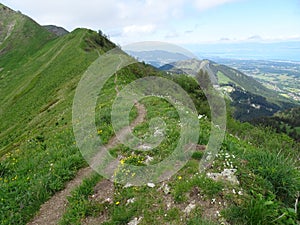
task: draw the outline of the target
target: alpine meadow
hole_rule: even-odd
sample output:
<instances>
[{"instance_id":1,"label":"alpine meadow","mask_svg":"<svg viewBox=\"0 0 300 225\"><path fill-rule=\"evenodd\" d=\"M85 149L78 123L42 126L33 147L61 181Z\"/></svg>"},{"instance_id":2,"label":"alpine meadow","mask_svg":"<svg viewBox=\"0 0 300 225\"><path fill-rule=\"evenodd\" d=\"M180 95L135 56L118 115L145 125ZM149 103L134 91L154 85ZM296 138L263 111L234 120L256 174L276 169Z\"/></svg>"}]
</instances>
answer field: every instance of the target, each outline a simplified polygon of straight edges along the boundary
<instances>
[{"instance_id":1,"label":"alpine meadow","mask_svg":"<svg viewBox=\"0 0 300 225\"><path fill-rule=\"evenodd\" d=\"M137 225L162 224L205 225L223 224L228 225L300 225L300 146L299 101L295 98L289 98L268 87L254 76L249 76L237 67L212 60L186 58L155 67L152 63L143 59L118 70L104 83L95 103L94 133L111 157L119 163L111 179L95 171L90 162L83 156L81 146L74 133L74 100L79 84L93 65L113 49L117 49L123 55L132 60L140 56L125 51L100 30L96 31L84 28L78 28L70 32L56 26L42 26L29 17L0 3L0 181L0 225L16 224L45 225L53 224L68 225L93 224L118 225L122 224ZM184 102L183 111L187 116L187 122L195 113L197 123L193 124L197 139L196 143L180 145L183 137L182 132L186 130L181 119L181 111L167 99L151 93L143 99L134 99L128 117L123 116L127 105L120 105L118 117L126 119L116 131L112 112L116 99L127 99L125 93L133 83L142 80L150 80L146 85L137 87L135 91L139 94L144 89L150 93L159 92L159 88L167 90L163 85L157 87L151 79L171 81L177 92L173 99L180 99L180 89L184 91L196 108L188 108ZM219 129L215 115L220 115L214 109L219 107L218 102L212 102L208 99L221 93L224 99L226 127L219 151L211 154L209 146L211 132ZM125 180L137 177L139 168L151 169L173 156L181 159L164 169L174 174L163 180L149 177L150 172L141 176L148 181L141 185L135 185ZM122 141L129 131L140 141L134 149ZM209 154L216 158L203 170L199 170L202 160ZM194 74L190 74L185 70L193 64L202 66ZM186 163L175 173L175 168L182 160ZM85 136L87 144L90 137ZM178 152L172 153L179 146Z\"/></svg>"}]
</instances>

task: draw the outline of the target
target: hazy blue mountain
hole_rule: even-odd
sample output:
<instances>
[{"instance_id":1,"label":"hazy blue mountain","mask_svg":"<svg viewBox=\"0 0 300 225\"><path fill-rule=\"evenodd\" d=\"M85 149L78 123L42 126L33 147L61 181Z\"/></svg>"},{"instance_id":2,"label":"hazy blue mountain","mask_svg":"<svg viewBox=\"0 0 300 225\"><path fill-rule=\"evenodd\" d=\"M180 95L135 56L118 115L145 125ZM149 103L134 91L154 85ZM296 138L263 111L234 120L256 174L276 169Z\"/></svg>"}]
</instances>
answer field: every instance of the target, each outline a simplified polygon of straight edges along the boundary
<instances>
[{"instance_id":1,"label":"hazy blue mountain","mask_svg":"<svg viewBox=\"0 0 300 225\"><path fill-rule=\"evenodd\" d=\"M196 53L198 57L203 58L212 58L216 57L221 58L240 59L273 60L283 60L300 61L300 40L291 41L267 43L263 42L259 43L252 42L234 43L228 43L206 44L186 45L186 49L192 49Z\"/></svg>"},{"instance_id":2,"label":"hazy blue mountain","mask_svg":"<svg viewBox=\"0 0 300 225\"><path fill-rule=\"evenodd\" d=\"M134 51L128 50L127 53L136 58L140 61L144 61L146 63L158 68L166 64L174 62L179 61L190 59L190 57L182 53L177 53L160 50L146 51Z\"/></svg>"}]
</instances>

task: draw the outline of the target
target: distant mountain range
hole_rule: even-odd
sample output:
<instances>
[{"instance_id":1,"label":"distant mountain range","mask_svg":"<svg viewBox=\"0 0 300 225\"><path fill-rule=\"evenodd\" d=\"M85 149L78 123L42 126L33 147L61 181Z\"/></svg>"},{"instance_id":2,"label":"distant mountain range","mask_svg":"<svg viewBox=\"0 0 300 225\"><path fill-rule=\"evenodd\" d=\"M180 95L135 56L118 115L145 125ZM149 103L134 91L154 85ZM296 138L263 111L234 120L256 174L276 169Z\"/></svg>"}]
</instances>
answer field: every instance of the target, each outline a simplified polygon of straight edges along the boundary
<instances>
[{"instance_id":1,"label":"distant mountain range","mask_svg":"<svg viewBox=\"0 0 300 225\"><path fill-rule=\"evenodd\" d=\"M300 61L300 40L294 40L292 41L263 42L252 42L230 43L202 44L190 45L184 46L188 49L192 49L196 53L199 58L211 58L209 59L218 58L240 59L255 60L281 60Z\"/></svg>"},{"instance_id":2,"label":"distant mountain range","mask_svg":"<svg viewBox=\"0 0 300 225\"><path fill-rule=\"evenodd\" d=\"M182 53L177 53L179 52L173 53L175 52L170 52L162 50L144 51L137 51L127 50L126 52L137 59L137 60L141 61L141 60L157 68L169 63L190 59L190 57Z\"/></svg>"},{"instance_id":3,"label":"distant mountain range","mask_svg":"<svg viewBox=\"0 0 300 225\"><path fill-rule=\"evenodd\" d=\"M216 58L213 60L220 64L223 64L236 69L254 78L266 87L275 91L281 95L294 100L300 102L300 62L283 61L269 60L240 60L228 59Z\"/></svg>"},{"instance_id":4,"label":"distant mountain range","mask_svg":"<svg viewBox=\"0 0 300 225\"><path fill-rule=\"evenodd\" d=\"M140 60L150 64L160 69L169 73L182 74L187 74L196 76L198 71L203 70L207 72L213 84L223 90L231 100L231 105L234 106L235 110L234 114L236 118L242 121L250 121L256 118L268 116L271 116L278 111L287 109L293 107L297 102L292 99L282 96L278 91L269 89L255 79L236 69L208 60L201 60L193 59L181 53L155 50L156 51L146 51L142 52L130 51L126 51Z\"/></svg>"},{"instance_id":5,"label":"distant mountain range","mask_svg":"<svg viewBox=\"0 0 300 225\"><path fill-rule=\"evenodd\" d=\"M175 74L185 73L191 75L196 76L196 71L205 70L210 77L212 83L215 87L223 90L228 96L231 101L231 105L234 106L235 110L234 114L236 118L242 121L249 121L264 116L272 116L275 112L295 106L296 102L292 100L279 95L279 93L264 86L259 82L253 78L237 70L227 66L219 64L209 60L197 60L193 59L193 60L180 61L162 66L160 69L169 73L177 73Z\"/></svg>"}]
</instances>

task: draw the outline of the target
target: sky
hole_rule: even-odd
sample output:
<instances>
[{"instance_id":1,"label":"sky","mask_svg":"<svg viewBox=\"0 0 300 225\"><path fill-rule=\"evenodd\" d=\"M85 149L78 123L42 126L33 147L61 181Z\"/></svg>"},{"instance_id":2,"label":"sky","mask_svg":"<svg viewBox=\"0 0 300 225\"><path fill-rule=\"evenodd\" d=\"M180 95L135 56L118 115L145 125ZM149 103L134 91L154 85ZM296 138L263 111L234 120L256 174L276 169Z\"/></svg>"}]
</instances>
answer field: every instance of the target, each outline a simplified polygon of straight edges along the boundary
<instances>
[{"instance_id":1,"label":"sky","mask_svg":"<svg viewBox=\"0 0 300 225\"><path fill-rule=\"evenodd\" d=\"M42 25L54 24L65 28L70 31L74 30L75 28L82 27L98 30L100 29L109 36L111 40L121 45L141 41L163 41L180 45L188 45L208 43L247 42L269 42L291 40L300 40L300 0L122 0L87 0L83 1L65 0L53 0L49 1L33 0L3 0L0 2L15 10L18 10L32 18Z\"/></svg>"}]
</instances>

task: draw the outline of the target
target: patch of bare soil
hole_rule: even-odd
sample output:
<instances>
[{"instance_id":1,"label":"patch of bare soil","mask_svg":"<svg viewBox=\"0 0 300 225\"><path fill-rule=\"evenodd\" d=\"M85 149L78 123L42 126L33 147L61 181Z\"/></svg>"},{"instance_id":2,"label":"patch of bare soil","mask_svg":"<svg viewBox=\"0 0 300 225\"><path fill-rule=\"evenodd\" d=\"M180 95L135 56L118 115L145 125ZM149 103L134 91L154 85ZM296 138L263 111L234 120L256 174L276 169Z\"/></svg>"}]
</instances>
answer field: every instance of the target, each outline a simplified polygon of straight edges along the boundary
<instances>
[{"instance_id":1,"label":"patch of bare soil","mask_svg":"<svg viewBox=\"0 0 300 225\"><path fill-rule=\"evenodd\" d=\"M75 188L80 185L83 179L91 175L91 174L93 170L89 167L79 170L75 178L69 182L67 184L65 188L61 191L55 194L52 198L42 205L39 212L34 218L31 222L28 223L28 225L56 225L63 214L64 214L67 203L67 196L70 196L71 191Z\"/></svg>"},{"instance_id":2,"label":"patch of bare soil","mask_svg":"<svg viewBox=\"0 0 300 225\"><path fill-rule=\"evenodd\" d=\"M94 201L98 203L107 203L111 204L113 203L114 189L114 183L109 180L103 180L97 184L94 188L94 193L89 199L90 201ZM99 216L95 217L90 216L81 221L81 225L97 225L101 224L109 219L108 211L104 210L103 210Z\"/></svg>"}]
</instances>

